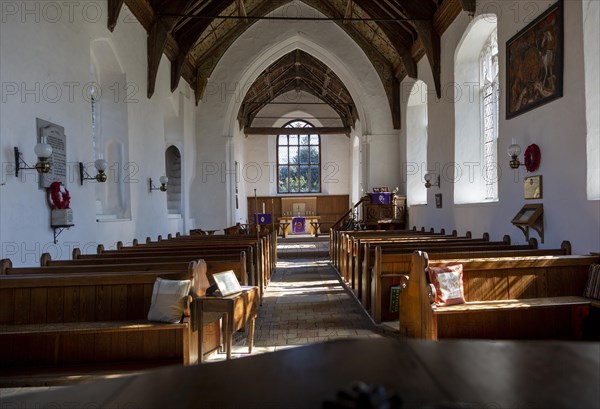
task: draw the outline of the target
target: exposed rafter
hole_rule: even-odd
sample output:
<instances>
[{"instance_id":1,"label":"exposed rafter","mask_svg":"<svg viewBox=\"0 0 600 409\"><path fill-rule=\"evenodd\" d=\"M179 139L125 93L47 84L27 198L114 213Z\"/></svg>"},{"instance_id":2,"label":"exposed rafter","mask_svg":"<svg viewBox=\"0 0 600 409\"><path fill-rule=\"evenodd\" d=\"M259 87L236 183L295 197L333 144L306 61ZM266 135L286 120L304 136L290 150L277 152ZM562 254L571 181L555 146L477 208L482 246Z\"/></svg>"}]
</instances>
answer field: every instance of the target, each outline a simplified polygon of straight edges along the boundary
<instances>
[{"instance_id":1,"label":"exposed rafter","mask_svg":"<svg viewBox=\"0 0 600 409\"><path fill-rule=\"evenodd\" d=\"M474 14L476 10L476 0L459 0L461 5L462 9L466 11L471 15L475 15Z\"/></svg>"},{"instance_id":2,"label":"exposed rafter","mask_svg":"<svg viewBox=\"0 0 600 409\"><path fill-rule=\"evenodd\" d=\"M356 108L348 91L342 82L331 69L311 55L301 50L295 50L282 57L265 70L254 82L246 94L238 115L240 127L250 127L254 119L263 108L272 103L278 97L291 91L304 92L315 97L318 102L311 102L329 105L337 114L344 127L351 128L357 119ZM301 101L296 105L303 105Z\"/></svg>"},{"instance_id":3,"label":"exposed rafter","mask_svg":"<svg viewBox=\"0 0 600 409\"><path fill-rule=\"evenodd\" d=\"M108 0L107 9L108 9L107 14L108 12L107 25L108 29L112 32L116 26L120 12L123 6L124 0Z\"/></svg>"},{"instance_id":4,"label":"exposed rafter","mask_svg":"<svg viewBox=\"0 0 600 409\"><path fill-rule=\"evenodd\" d=\"M171 72L171 91L174 91L177 87L182 74L183 66L187 59L190 52L203 33L210 24L211 20L205 19L192 19L187 22L175 32L174 36L179 48L178 54L172 63ZM228 1L213 0L206 3L206 7L202 8L201 12L210 15L217 15L224 11L231 3Z\"/></svg>"},{"instance_id":5,"label":"exposed rafter","mask_svg":"<svg viewBox=\"0 0 600 409\"><path fill-rule=\"evenodd\" d=\"M238 6L238 11L239 15L243 17L247 17L248 15L246 9L244 0L236 0L237 8Z\"/></svg>"},{"instance_id":6,"label":"exposed rafter","mask_svg":"<svg viewBox=\"0 0 600 409\"><path fill-rule=\"evenodd\" d=\"M187 10L194 0L173 0L166 2L159 0L152 0L151 2L156 16L148 32L147 45L148 73L148 83L147 92L149 98L154 94L156 78L158 72L159 64L167 44L169 34L180 19L173 17L163 17L164 14L168 14L175 10Z\"/></svg>"},{"instance_id":7,"label":"exposed rafter","mask_svg":"<svg viewBox=\"0 0 600 409\"><path fill-rule=\"evenodd\" d=\"M351 128L347 127L321 127L299 128L279 128L275 127L271 128L267 127L245 127L242 132L247 135L312 135L316 134L323 135L331 135L333 134L350 136Z\"/></svg>"},{"instance_id":8,"label":"exposed rafter","mask_svg":"<svg viewBox=\"0 0 600 409\"><path fill-rule=\"evenodd\" d=\"M114 30L122 5L126 4L148 32L148 96L153 95L159 63L165 53L171 62L171 89L176 90L181 77L188 81L194 90L197 103L201 100L210 76L227 49L253 24L263 18L295 18L287 15L269 14L292 0L108 0L108 28ZM329 20L338 25L366 54L380 78L387 95L395 128L400 127L400 118L398 84L406 76L417 77L417 60L426 55L432 70L436 92L440 96L440 36L463 8L472 15L475 10L475 0L300 0L322 14L315 16L298 16L298 20ZM310 72L305 71L299 79L294 79L293 84L326 101L330 101L331 95L326 73L320 81L312 81ZM274 75L265 79L273 84L266 92L269 98L276 97L277 91L291 87L289 80L278 84ZM348 117L347 112L340 112L340 117Z\"/></svg>"}]
</instances>

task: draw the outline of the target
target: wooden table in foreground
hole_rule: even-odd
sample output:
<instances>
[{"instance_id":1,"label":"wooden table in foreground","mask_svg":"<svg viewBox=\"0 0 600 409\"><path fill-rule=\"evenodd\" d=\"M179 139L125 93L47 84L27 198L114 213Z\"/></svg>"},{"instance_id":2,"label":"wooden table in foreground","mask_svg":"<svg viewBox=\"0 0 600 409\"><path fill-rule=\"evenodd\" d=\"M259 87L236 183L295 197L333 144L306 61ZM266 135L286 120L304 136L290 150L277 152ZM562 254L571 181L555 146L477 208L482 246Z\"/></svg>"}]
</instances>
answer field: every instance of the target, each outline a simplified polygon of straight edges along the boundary
<instances>
[{"instance_id":1,"label":"wooden table in foreground","mask_svg":"<svg viewBox=\"0 0 600 409\"><path fill-rule=\"evenodd\" d=\"M233 333L243 328L250 323L249 334L249 353L252 353L254 335L255 319L258 311L259 301L258 287L250 286L242 286L243 292L225 297L217 297L213 296L199 297L195 299L199 324L199 328L203 329L203 312L210 313L223 313L223 330L227 355L227 359L231 359L232 343ZM199 359L203 360L203 354L202 343L199 343Z\"/></svg>"},{"instance_id":2,"label":"wooden table in foreground","mask_svg":"<svg viewBox=\"0 0 600 409\"><path fill-rule=\"evenodd\" d=\"M2 400L3 407L43 407L51 402L58 407L65 402L76 402L82 407L197 408L321 408L324 400L333 399L338 391L349 389L356 380L371 385L379 385L401 397L405 408L600 408L600 343L545 341L541 342L448 340L435 342L418 340L399 341L391 339L348 339L295 348L222 362L186 367L181 366L161 369L140 376L86 384L58 390L6 398Z\"/></svg>"}]
</instances>

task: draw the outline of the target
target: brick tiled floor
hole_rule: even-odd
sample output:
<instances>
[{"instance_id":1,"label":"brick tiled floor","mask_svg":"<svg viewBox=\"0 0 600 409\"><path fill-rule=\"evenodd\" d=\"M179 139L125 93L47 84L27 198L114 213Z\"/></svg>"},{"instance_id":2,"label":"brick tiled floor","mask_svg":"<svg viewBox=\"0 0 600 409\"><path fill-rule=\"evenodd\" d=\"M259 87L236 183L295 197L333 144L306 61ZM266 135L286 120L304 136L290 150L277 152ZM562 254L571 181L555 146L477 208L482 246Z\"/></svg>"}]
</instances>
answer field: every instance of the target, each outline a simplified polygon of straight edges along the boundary
<instances>
[{"instance_id":1,"label":"brick tiled floor","mask_svg":"<svg viewBox=\"0 0 600 409\"><path fill-rule=\"evenodd\" d=\"M265 292L262 305L259 310L255 328L255 338L253 354L268 352L290 347L342 338L377 338L382 336L340 278L325 256L304 251L305 258L290 258L289 251L290 245L286 245L287 257L279 259L276 270ZM239 333L235 335L239 340L234 344L233 357L248 357L247 338L241 338L243 334ZM225 353L215 353L207 361L217 361L225 359ZM302 248L306 248L307 244L303 243Z\"/></svg>"}]
</instances>

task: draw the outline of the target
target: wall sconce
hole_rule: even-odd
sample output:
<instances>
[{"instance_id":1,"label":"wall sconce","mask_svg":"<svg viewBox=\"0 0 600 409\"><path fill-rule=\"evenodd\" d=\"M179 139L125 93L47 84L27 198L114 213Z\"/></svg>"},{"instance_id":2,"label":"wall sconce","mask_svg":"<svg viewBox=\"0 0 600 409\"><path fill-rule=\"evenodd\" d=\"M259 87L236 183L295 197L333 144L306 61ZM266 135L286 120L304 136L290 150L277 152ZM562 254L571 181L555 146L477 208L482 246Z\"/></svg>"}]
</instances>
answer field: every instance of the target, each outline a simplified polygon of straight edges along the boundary
<instances>
[{"instance_id":1,"label":"wall sconce","mask_svg":"<svg viewBox=\"0 0 600 409\"><path fill-rule=\"evenodd\" d=\"M25 170L36 169L38 173L48 173L50 170L50 164L48 160L52 153L52 147L44 141L39 143L35 145L34 151L37 157L38 157L38 161L34 167L30 167L23 159L19 150L18 147L14 147L15 161L15 175L17 178L19 174L19 170Z\"/></svg>"},{"instance_id":2,"label":"wall sconce","mask_svg":"<svg viewBox=\"0 0 600 409\"><path fill-rule=\"evenodd\" d=\"M425 187L428 188L435 186L440 187L440 174L436 175L429 173L428 173L424 175L425 183ZM435 183L431 183L432 180L435 180Z\"/></svg>"},{"instance_id":3,"label":"wall sconce","mask_svg":"<svg viewBox=\"0 0 600 409\"><path fill-rule=\"evenodd\" d=\"M149 190L150 192L154 190L159 190L163 192L167 191L167 189L168 177L164 176L160 176L159 180L161 184L160 187L155 187L152 182L152 178L149 178Z\"/></svg>"},{"instance_id":4,"label":"wall sconce","mask_svg":"<svg viewBox=\"0 0 600 409\"><path fill-rule=\"evenodd\" d=\"M512 143L508 148L507 152L511 159L509 163L511 169L518 169L521 165L521 164L518 158L522 150L520 146L521 145L516 144L515 140L513 137Z\"/></svg>"},{"instance_id":5,"label":"wall sconce","mask_svg":"<svg viewBox=\"0 0 600 409\"><path fill-rule=\"evenodd\" d=\"M539 146L535 144L532 144L527 147L524 154L524 162L522 165L518 158L521 152L521 148L520 145L516 144L514 137L512 143L509 147L507 151L511 159L509 163L511 169L517 169L521 166L525 166L528 172L532 172L536 171L539 167L541 159L541 152Z\"/></svg>"},{"instance_id":6,"label":"wall sconce","mask_svg":"<svg viewBox=\"0 0 600 409\"><path fill-rule=\"evenodd\" d=\"M103 159L99 159L94 162L94 165L98 172L95 177L90 176L85 170L82 162L79 162L80 184L83 185L83 180L95 180L101 183L106 182L107 178L105 171L107 169L108 165L107 161Z\"/></svg>"}]
</instances>

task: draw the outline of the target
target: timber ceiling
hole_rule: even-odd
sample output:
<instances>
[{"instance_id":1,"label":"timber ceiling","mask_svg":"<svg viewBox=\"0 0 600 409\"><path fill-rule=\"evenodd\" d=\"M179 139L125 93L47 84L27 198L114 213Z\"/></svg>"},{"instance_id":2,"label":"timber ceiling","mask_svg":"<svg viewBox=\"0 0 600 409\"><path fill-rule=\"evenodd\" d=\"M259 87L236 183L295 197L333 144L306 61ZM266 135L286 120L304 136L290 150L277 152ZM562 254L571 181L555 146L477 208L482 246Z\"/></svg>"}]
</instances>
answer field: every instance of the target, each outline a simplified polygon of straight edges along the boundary
<instances>
[{"instance_id":1,"label":"timber ceiling","mask_svg":"<svg viewBox=\"0 0 600 409\"><path fill-rule=\"evenodd\" d=\"M290 2L290 0L108 0L108 28L113 31L124 2L148 32L148 98L153 95L160 60L164 52L171 62L171 90L175 90L182 76L194 89L197 103L201 99L210 75L225 52L245 30L261 18L283 18L271 13L276 9ZM462 10L474 13L476 0L301 0L325 16L312 16L299 18L327 18L339 25L367 55L382 81L393 115L394 127L400 127L399 83L406 76L417 78L417 61L425 55L431 68L438 97L440 96L440 36ZM356 118L354 106L340 113L339 103L349 103L347 90L330 69L306 53L299 53L283 57L258 78L255 93L265 92L273 98L280 94L277 87L291 87L288 82L269 82L274 72L285 70L286 59L300 58L300 62L294 62L294 70L300 72L300 79L293 84L329 103L340 115L344 123L353 125ZM256 111L246 106L244 112L248 115L239 119L241 124L248 125ZM340 93L334 97L334 90L330 87L337 87Z\"/></svg>"},{"instance_id":2,"label":"timber ceiling","mask_svg":"<svg viewBox=\"0 0 600 409\"><path fill-rule=\"evenodd\" d=\"M279 96L291 91L303 91L315 96L335 110L339 116L345 128L352 128L358 118L355 105L350 94L341 80L323 63L309 54L301 50L295 50L282 57L266 69L254 82L246 94L237 118L241 128L250 127L257 113Z\"/></svg>"}]
</instances>

